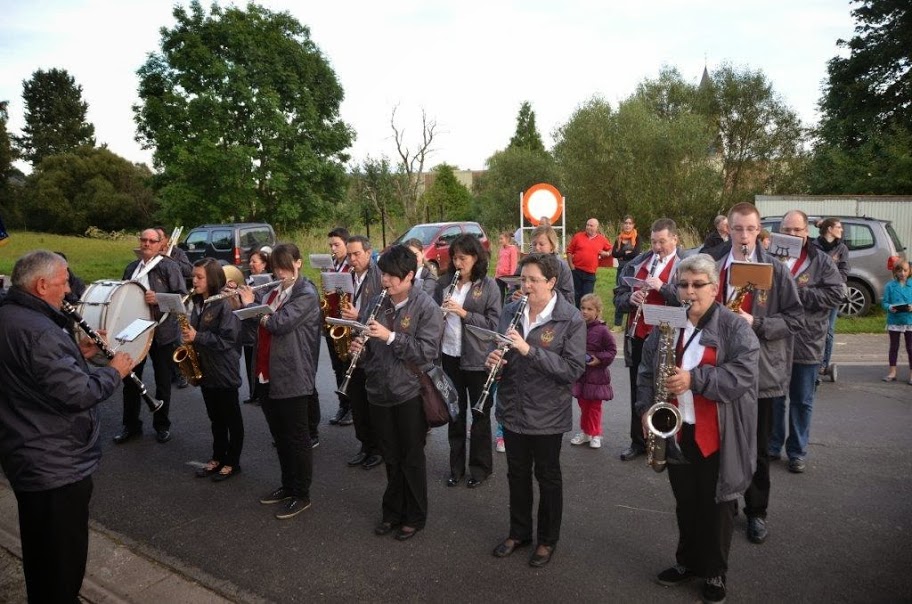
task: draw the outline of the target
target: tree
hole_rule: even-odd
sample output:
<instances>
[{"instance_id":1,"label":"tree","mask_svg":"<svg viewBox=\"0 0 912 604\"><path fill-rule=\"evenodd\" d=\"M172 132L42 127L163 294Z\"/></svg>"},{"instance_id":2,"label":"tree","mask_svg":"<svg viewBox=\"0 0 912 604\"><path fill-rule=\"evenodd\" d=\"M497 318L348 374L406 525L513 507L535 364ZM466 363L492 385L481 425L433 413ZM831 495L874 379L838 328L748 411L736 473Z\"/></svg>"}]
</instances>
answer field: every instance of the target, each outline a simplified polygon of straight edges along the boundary
<instances>
[{"instance_id":1,"label":"tree","mask_svg":"<svg viewBox=\"0 0 912 604\"><path fill-rule=\"evenodd\" d=\"M320 222L328 213L329 206L344 200L346 179L343 164L354 133L338 116L343 91L331 66L310 37L310 31L287 12L275 13L251 3L244 9L213 5L208 16L196 0L186 9L177 5L173 12L177 24L172 29L162 28L161 52L154 53L138 71L140 104L134 106L139 141L147 148L154 148L154 163L162 172L159 183L165 216L177 220L267 220L283 226Z\"/></svg>"},{"instance_id":2,"label":"tree","mask_svg":"<svg viewBox=\"0 0 912 604\"><path fill-rule=\"evenodd\" d=\"M427 211L427 202L423 200L420 193L425 164L428 157L432 152L432 145L436 132L436 120L429 120L423 108L421 114L421 139L416 148L410 148L405 141L405 130L396 124L396 113L398 107L394 107L391 113L390 125L394 135L394 140L399 158L398 169L401 178L396 180L398 197L401 201L406 221L411 224L421 222Z\"/></svg>"},{"instance_id":3,"label":"tree","mask_svg":"<svg viewBox=\"0 0 912 604\"><path fill-rule=\"evenodd\" d=\"M66 70L54 68L48 71L39 70L33 73L31 79L23 82L23 97L25 112L22 136L16 138L16 142L25 160L36 166L46 157L71 151L84 145L95 146L94 126L86 121L87 103L82 100L82 88Z\"/></svg>"},{"instance_id":4,"label":"tree","mask_svg":"<svg viewBox=\"0 0 912 604\"><path fill-rule=\"evenodd\" d=\"M17 205L14 198L14 190L10 181L15 171L13 163L17 157L17 153L11 142L11 138L7 129L8 117L8 101L0 101L0 214L5 220L8 225L18 224Z\"/></svg>"},{"instance_id":5,"label":"tree","mask_svg":"<svg viewBox=\"0 0 912 604\"><path fill-rule=\"evenodd\" d=\"M545 150L541 137L536 126L535 114L528 101L524 101L521 106L517 119L516 131L509 144L508 148L519 148L533 151L544 152Z\"/></svg>"},{"instance_id":6,"label":"tree","mask_svg":"<svg viewBox=\"0 0 912 604\"><path fill-rule=\"evenodd\" d=\"M475 204L477 219L491 229L506 229L513 230L519 223L520 194L536 183L545 182L555 185L560 189L559 171L553 157L545 151L535 151L518 147L511 147L495 153L486 160L487 171L480 177L475 186L476 199Z\"/></svg>"},{"instance_id":7,"label":"tree","mask_svg":"<svg viewBox=\"0 0 912 604\"><path fill-rule=\"evenodd\" d=\"M392 213L401 213L401 205L396 195L401 176L392 172L389 160L385 156L380 159L367 158L357 167L352 175L352 184L350 188L350 200L353 204L361 209L359 216L366 226L368 237L370 233L370 224L379 219L381 224L383 246L385 247L388 221Z\"/></svg>"},{"instance_id":8,"label":"tree","mask_svg":"<svg viewBox=\"0 0 912 604\"><path fill-rule=\"evenodd\" d=\"M443 163L434 168L435 177L432 184L424 194L425 201L431 218L436 217L437 221L454 220L472 220L472 196L468 189L456 179L453 166Z\"/></svg>"},{"instance_id":9,"label":"tree","mask_svg":"<svg viewBox=\"0 0 912 604\"><path fill-rule=\"evenodd\" d=\"M27 178L23 192L22 206L29 217L27 228L64 234L83 234L89 225L108 231L138 228L151 223L157 207L157 201L149 184L152 174L146 166L133 164L106 149L86 146L74 151L45 158Z\"/></svg>"}]
</instances>

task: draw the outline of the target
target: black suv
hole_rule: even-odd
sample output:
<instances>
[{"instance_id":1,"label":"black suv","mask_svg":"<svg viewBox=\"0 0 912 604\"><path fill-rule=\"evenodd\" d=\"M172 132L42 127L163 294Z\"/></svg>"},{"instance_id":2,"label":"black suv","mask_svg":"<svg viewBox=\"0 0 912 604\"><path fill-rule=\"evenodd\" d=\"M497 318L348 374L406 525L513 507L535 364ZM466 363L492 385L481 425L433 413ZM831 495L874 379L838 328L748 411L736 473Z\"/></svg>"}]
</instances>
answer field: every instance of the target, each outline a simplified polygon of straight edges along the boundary
<instances>
[{"instance_id":1,"label":"black suv","mask_svg":"<svg viewBox=\"0 0 912 604\"><path fill-rule=\"evenodd\" d=\"M271 225L264 223L233 223L231 224L219 224L203 225L193 228L178 246L186 252L191 263L204 257L210 257L239 267L246 277L249 273L249 254L264 247L271 248L276 245L276 235Z\"/></svg>"}]
</instances>

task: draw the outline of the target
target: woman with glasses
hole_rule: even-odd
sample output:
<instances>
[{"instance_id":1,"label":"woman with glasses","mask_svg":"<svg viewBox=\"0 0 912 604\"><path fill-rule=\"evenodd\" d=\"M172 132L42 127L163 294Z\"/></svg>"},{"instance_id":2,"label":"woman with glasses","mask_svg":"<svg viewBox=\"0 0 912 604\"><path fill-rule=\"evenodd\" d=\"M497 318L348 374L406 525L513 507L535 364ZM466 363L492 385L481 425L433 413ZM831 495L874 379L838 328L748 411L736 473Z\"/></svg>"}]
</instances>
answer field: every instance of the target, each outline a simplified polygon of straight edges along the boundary
<instances>
[{"instance_id":1,"label":"woman with glasses","mask_svg":"<svg viewBox=\"0 0 912 604\"><path fill-rule=\"evenodd\" d=\"M614 247L612 250L612 256L617 260L616 275L616 286L621 284L621 276L622 270L626 264L635 258L640 252L640 243L634 220L631 215L626 215L623 220L622 229L617 236ZM620 328L623 324L624 310L618 305L615 306L614 326Z\"/></svg>"},{"instance_id":2,"label":"woman with glasses","mask_svg":"<svg viewBox=\"0 0 912 604\"><path fill-rule=\"evenodd\" d=\"M562 435L572 429L572 385L586 368L586 325L574 304L555 292L559 270L559 259L552 253L529 254L520 262L522 293L528 297L528 304L519 317L515 329L508 329L519 309L519 302L509 303L501 314L498 331L509 337L513 345L503 356L498 348L488 355L485 365L489 371L503 360L501 380L498 386L496 416L504 428L510 498L510 527L508 537L495 547L493 555L501 558L511 555L515 549L531 544L533 536L533 472L539 486L537 545L529 562L532 567L542 567L550 561L559 538L562 514L562 481L560 459Z\"/></svg>"},{"instance_id":3,"label":"woman with glasses","mask_svg":"<svg viewBox=\"0 0 912 604\"><path fill-rule=\"evenodd\" d=\"M484 366L488 346L463 327L469 324L489 330L496 329L501 310L501 298L499 288L494 280L487 275L488 255L476 237L470 234L462 234L453 241L450 248L451 262L450 269L438 280L435 299L444 312L444 329L441 344L442 367L452 380L459 394L459 417L448 425L450 452L450 474L446 484L449 488L457 486L465 475L467 456L469 477L466 484L467 488L475 488L483 484L493 471L491 428L489 412L493 399L489 399L482 416L473 416L467 451L467 417L472 404L481 396L487 376ZM459 280L454 282L455 271L459 271Z\"/></svg>"},{"instance_id":4,"label":"woman with glasses","mask_svg":"<svg viewBox=\"0 0 912 604\"><path fill-rule=\"evenodd\" d=\"M677 526L679 535L675 565L658 574L658 583L668 586L678 585L697 577L704 577L703 602L722 602L726 594L725 582L737 500L751 482L756 458L756 395L758 383L756 368L759 356L759 343L751 327L738 316L716 301L719 285L719 275L714 260L706 254L699 254L679 262L676 273L678 296L687 309L687 323L674 336L676 368L664 381L665 389L681 413L683 424L677 439L667 440L669 478L676 503ZM658 352L662 330L654 329L644 344L637 385L637 410L643 417L655 401L659 368L664 359Z\"/></svg>"},{"instance_id":5,"label":"woman with glasses","mask_svg":"<svg viewBox=\"0 0 912 604\"><path fill-rule=\"evenodd\" d=\"M557 280L555 290L573 305L575 298L575 293L572 272L567 262L559 257L557 253L558 247L558 239L556 231L548 225L543 225L533 230L530 236L530 247L532 253L553 255L558 262ZM512 301L518 300L522 291L518 289L513 292ZM521 270L521 264L517 267L517 271Z\"/></svg>"}]
</instances>

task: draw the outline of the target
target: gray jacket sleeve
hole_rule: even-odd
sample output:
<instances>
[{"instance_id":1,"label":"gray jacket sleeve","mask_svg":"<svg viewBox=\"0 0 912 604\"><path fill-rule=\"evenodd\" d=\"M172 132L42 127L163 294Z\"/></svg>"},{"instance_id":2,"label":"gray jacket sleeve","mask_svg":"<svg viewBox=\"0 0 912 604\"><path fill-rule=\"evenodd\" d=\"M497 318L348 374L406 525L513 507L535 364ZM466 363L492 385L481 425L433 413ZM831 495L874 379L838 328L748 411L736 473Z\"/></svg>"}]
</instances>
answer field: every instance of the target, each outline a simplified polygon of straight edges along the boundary
<instances>
[{"instance_id":1,"label":"gray jacket sleeve","mask_svg":"<svg viewBox=\"0 0 912 604\"><path fill-rule=\"evenodd\" d=\"M813 282L799 289L799 296L804 307L809 311L828 310L839 306L843 298L843 282L834 262L828 255L818 250L816 262L818 263L818 273L814 275Z\"/></svg>"},{"instance_id":2,"label":"gray jacket sleeve","mask_svg":"<svg viewBox=\"0 0 912 604\"><path fill-rule=\"evenodd\" d=\"M721 404L737 401L747 392L756 392L757 384L756 369L759 357L759 341L745 321L733 320L729 317L724 323L724 339L720 339L717 347L725 347L725 362L717 366L701 365L691 369L691 390ZM717 313L731 313L726 308L717 308Z\"/></svg>"},{"instance_id":3,"label":"gray jacket sleeve","mask_svg":"<svg viewBox=\"0 0 912 604\"><path fill-rule=\"evenodd\" d=\"M491 330L497 329L499 319L501 312L501 298L499 290L495 281L489 277L484 277L481 282L482 288L482 296L481 303L483 310L479 312L468 311L466 316L463 320L464 324L480 327Z\"/></svg>"},{"instance_id":4,"label":"gray jacket sleeve","mask_svg":"<svg viewBox=\"0 0 912 604\"><path fill-rule=\"evenodd\" d=\"M300 287L305 290L299 295L294 295L298 292L293 292L288 299L276 312L269 315L265 323L265 328L274 335L284 335L292 332L303 322L309 324L313 322L320 323L320 314L319 303L314 291L304 283L293 286L295 288Z\"/></svg>"},{"instance_id":5,"label":"gray jacket sleeve","mask_svg":"<svg viewBox=\"0 0 912 604\"><path fill-rule=\"evenodd\" d=\"M771 314L764 316L755 313L752 327L758 338L762 340L769 341L790 337L801 328L804 311L795 283L784 264L776 260L772 260L774 271L774 280L772 294L775 298L775 311Z\"/></svg>"},{"instance_id":6,"label":"gray jacket sleeve","mask_svg":"<svg viewBox=\"0 0 912 604\"><path fill-rule=\"evenodd\" d=\"M29 348L30 361L33 376L41 382L40 391L63 409L80 411L90 409L113 394L120 382L120 376L113 368L107 367L96 369L89 368L81 358L81 354L75 343L56 328L33 333L32 344Z\"/></svg>"}]
</instances>

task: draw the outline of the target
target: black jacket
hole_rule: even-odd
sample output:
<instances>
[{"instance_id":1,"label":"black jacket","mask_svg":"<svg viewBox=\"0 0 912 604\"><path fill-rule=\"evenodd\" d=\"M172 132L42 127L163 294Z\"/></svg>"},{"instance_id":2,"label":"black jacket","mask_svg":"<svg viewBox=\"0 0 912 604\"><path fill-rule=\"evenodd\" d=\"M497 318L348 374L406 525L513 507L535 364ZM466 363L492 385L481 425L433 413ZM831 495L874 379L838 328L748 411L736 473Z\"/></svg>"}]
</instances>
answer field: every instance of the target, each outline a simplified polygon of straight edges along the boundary
<instances>
[{"instance_id":1,"label":"black jacket","mask_svg":"<svg viewBox=\"0 0 912 604\"><path fill-rule=\"evenodd\" d=\"M224 299L200 306L203 299L199 296L194 296L194 307L190 319L191 324L197 332L193 345L199 358L202 374L201 386L212 388L239 388L241 384L240 369L240 354L241 322L232 311L231 300Z\"/></svg>"},{"instance_id":2,"label":"black jacket","mask_svg":"<svg viewBox=\"0 0 912 604\"><path fill-rule=\"evenodd\" d=\"M70 333L66 329L70 322L65 316L41 300L14 286L0 306L0 441L0 464L15 491L43 491L74 483L92 474L98 466L101 455L98 418L95 406L112 395L122 381L115 369L89 367Z\"/></svg>"},{"instance_id":3,"label":"black jacket","mask_svg":"<svg viewBox=\"0 0 912 604\"><path fill-rule=\"evenodd\" d=\"M163 258L148 274L150 289L157 293L169 293L186 294L187 290L185 281L176 262ZM170 315L165 321L155 327L153 342L157 345L169 344L177 341L179 337L179 330L175 316ZM136 260L127 265L122 280L130 280L140 261ZM150 306L153 320L159 320L163 314L159 310L157 305Z\"/></svg>"}]
</instances>

